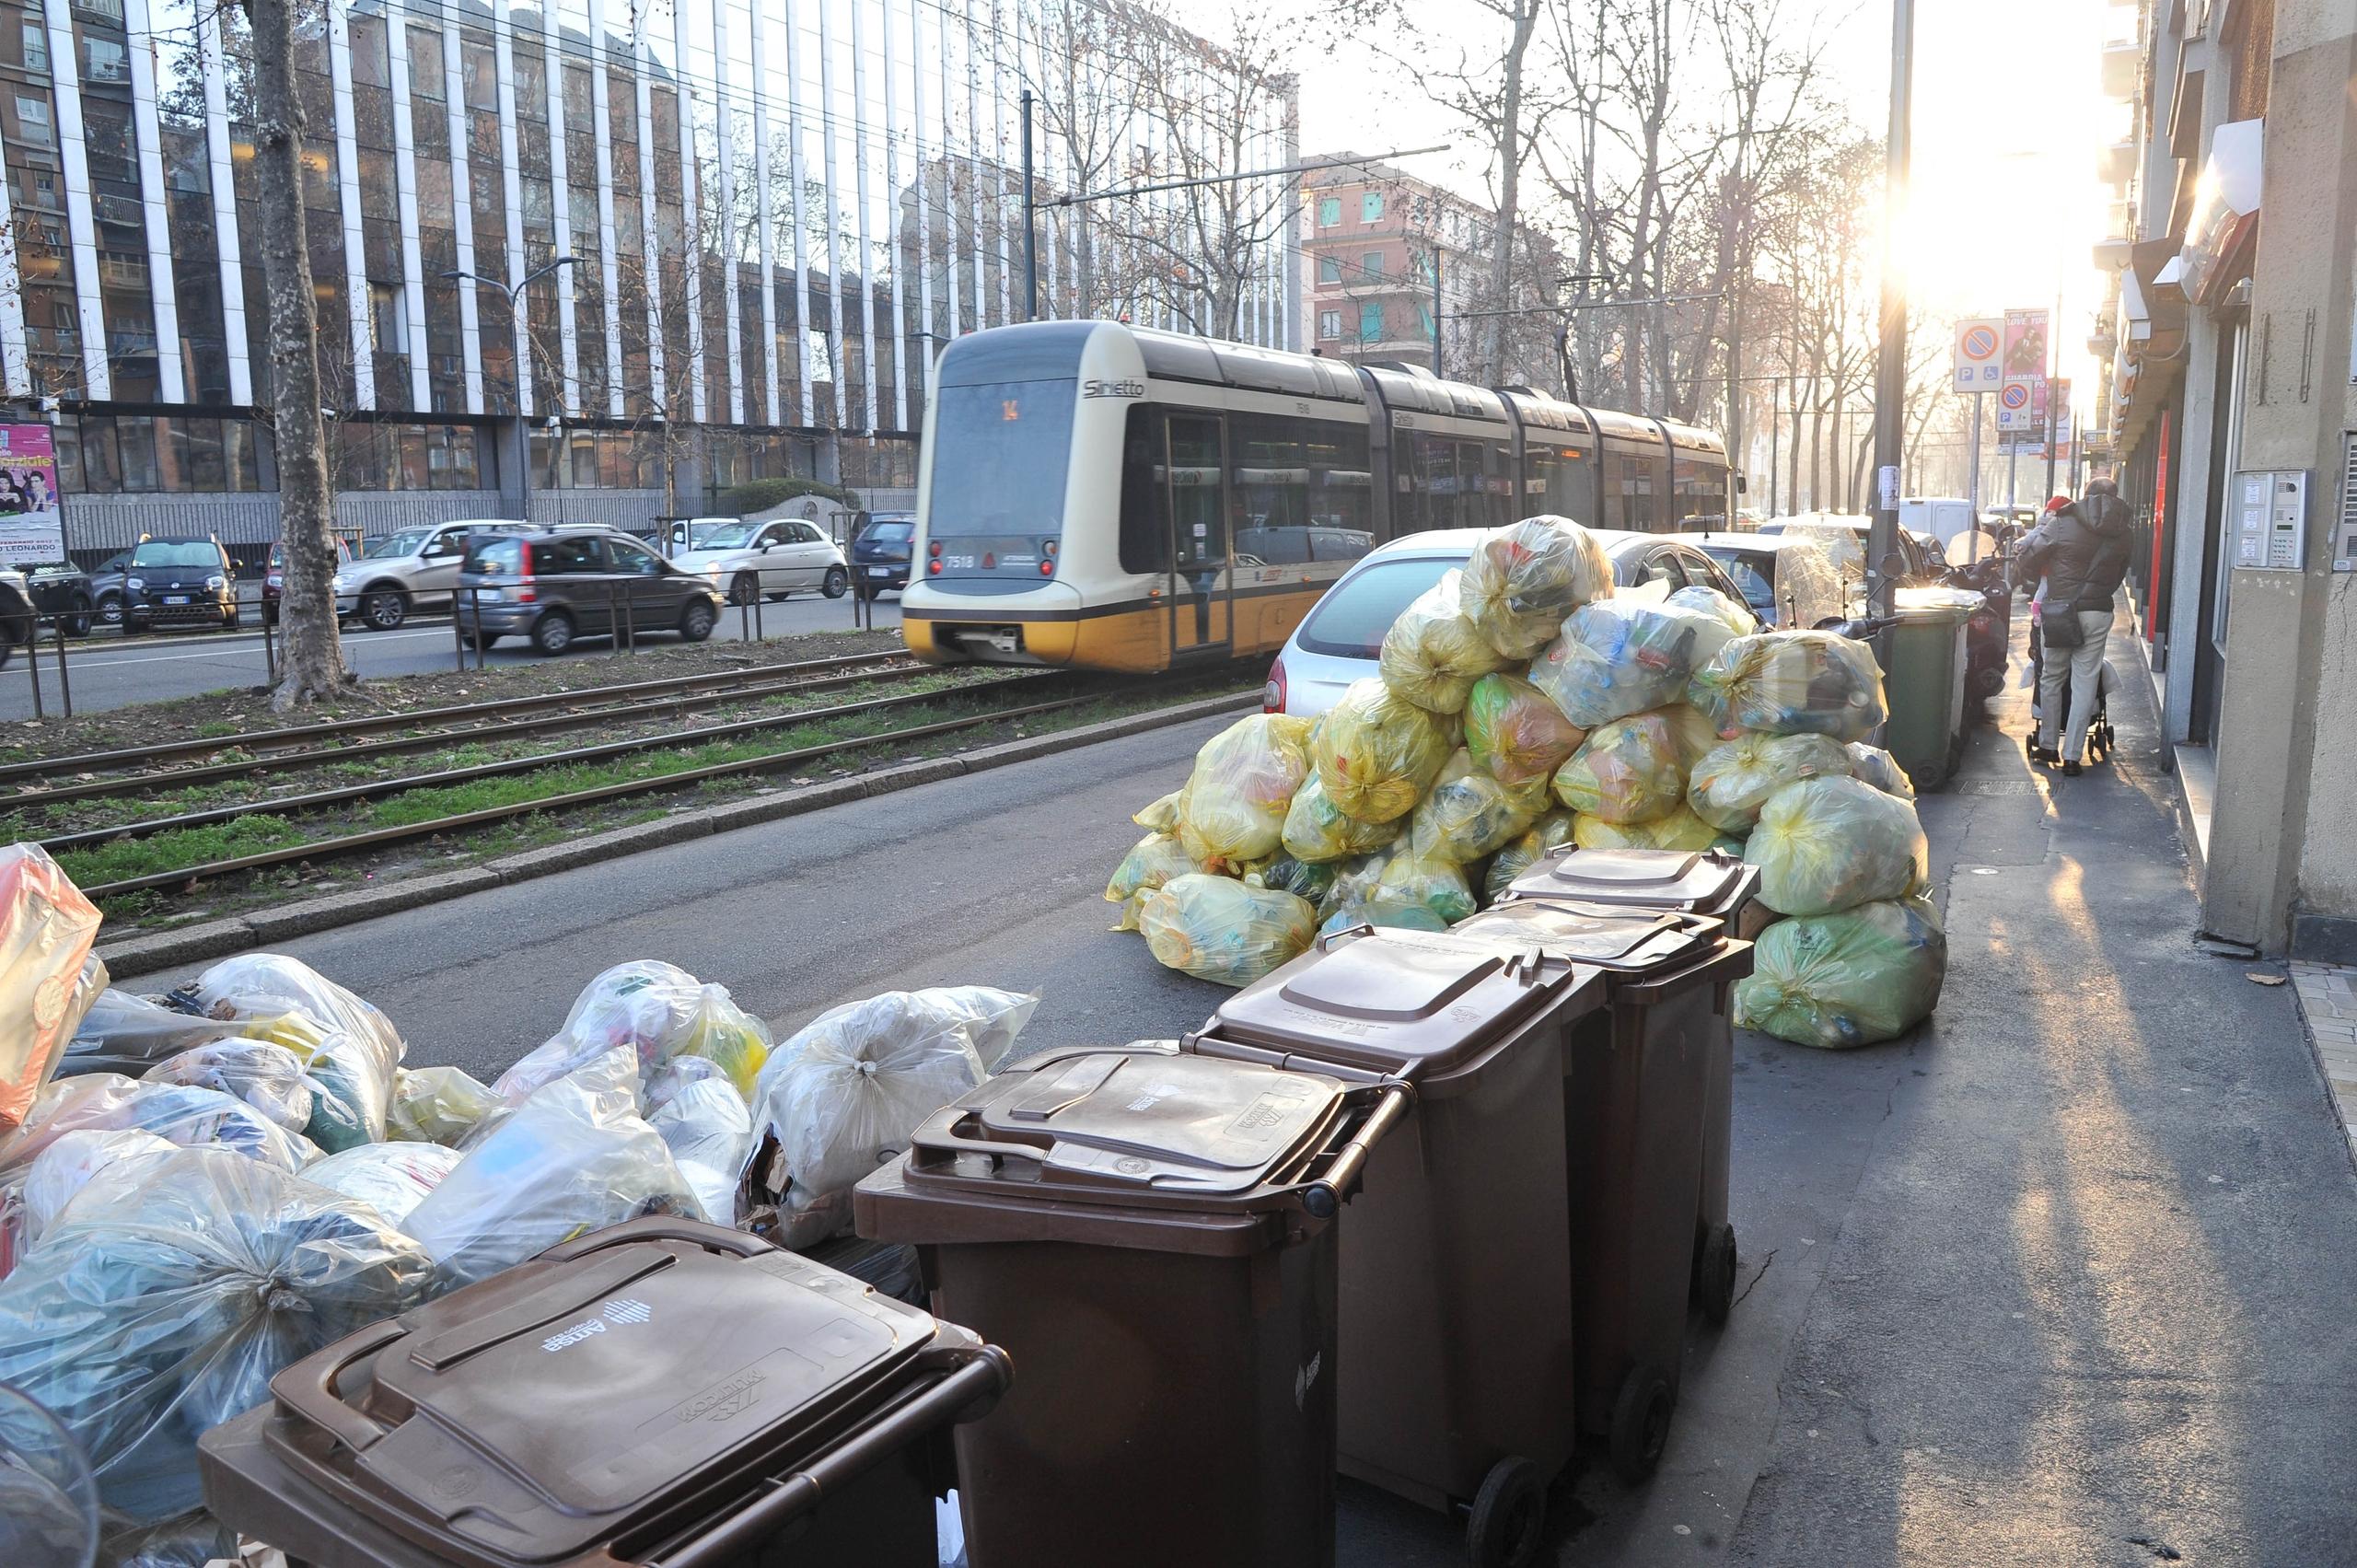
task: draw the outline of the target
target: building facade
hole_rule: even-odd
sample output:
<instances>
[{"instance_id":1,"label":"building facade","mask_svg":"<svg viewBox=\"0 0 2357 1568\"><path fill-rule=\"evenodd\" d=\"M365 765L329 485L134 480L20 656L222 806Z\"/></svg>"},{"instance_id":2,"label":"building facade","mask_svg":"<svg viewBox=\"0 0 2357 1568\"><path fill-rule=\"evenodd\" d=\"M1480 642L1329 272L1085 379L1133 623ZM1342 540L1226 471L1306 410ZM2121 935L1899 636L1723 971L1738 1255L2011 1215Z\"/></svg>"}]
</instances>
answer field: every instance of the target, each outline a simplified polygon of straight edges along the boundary
<instances>
[{"instance_id":1,"label":"building facade","mask_svg":"<svg viewBox=\"0 0 2357 1568\"><path fill-rule=\"evenodd\" d=\"M528 460L533 517L640 525L665 512L695 512L743 480L802 475L905 497L935 352L957 335L1028 318L1020 97L1033 94L1038 315L1110 315L1280 345L1295 341L1292 226L1254 215L1292 209L1283 179L1234 186L1222 229L1165 193L1068 206L1071 196L1287 163L1297 117L1293 83L1232 61L1150 10L1112 0L319 0L297 28L306 221L341 521L366 531L442 517L515 516ZM54 425L69 546L87 556L151 532L214 530L248 548L276 536L270 387L253 168L252 49L241 9L193 0L41 0L0 5L0 140L12 215L0 243L0 380L16 414ZM510 306L503 290L567 257Z\"/></svg>"},{"instance_id":2,"label":"building facade","mask_svg":"<svg viewBox=\"0 0 2357 1568\"><path fill-rule=\"evenodd\" d=\"M2105 73L2132 105L2126 140L2106 158L2125 176L2115 234L2098 252L2118 273L2116 312L2096 345L2112 355L2104 436L2142 532L2132 578L2139 629L2176 767L2208 930L2278 953L2357 959L2357 777L2344 763L2357 696L2357 375L2351 301L2357 292L2357 22L2348 6L2294 6L2267 0L2152 1L2120 10Z\"/></svg>"}]
</instances>

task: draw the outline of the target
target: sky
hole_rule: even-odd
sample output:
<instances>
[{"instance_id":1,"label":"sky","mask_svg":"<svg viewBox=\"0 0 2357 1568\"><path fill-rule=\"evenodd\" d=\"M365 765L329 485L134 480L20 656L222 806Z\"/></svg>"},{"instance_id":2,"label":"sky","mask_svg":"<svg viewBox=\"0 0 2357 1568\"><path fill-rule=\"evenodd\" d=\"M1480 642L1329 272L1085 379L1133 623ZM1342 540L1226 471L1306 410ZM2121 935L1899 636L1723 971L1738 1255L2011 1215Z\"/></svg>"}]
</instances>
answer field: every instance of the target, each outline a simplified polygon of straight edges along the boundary
<instances>
[{"instance_id":1,"label":"sky","mask_svg":"<svg viewBox=\"0 0 2357 1568\"><path fill-rule=\"evenodd\" d=\"M2102 290L2090 253L2105 225L2107 193L2095 175L2098 148L2125 136L2124 110L2102 99L2096 79L2108 0L1916 0L1912 191L1901 242L1913 299L1942 314L2000 316L2005 309L2064 305L2060 341L2081 414L2091 412L2093 360L2084 348ZM1401 161L1412 173L1476 198L1485 195L1479 156L1462 134L1368 48L1326 29L1316 56L1300 61L1304 157L1338 149L1367 152L1454 142L1459 150ZM1878 132L1887 123L1891 69L1891 0L1821 0L1817 24L1831 40L1827 67L1861 125ZM1465 0L1407 0L1441 22L1474 12ZM1212 33L1227 0L1181 0L1181 12L1199 11Z\"/></svg>"}]
</instances>

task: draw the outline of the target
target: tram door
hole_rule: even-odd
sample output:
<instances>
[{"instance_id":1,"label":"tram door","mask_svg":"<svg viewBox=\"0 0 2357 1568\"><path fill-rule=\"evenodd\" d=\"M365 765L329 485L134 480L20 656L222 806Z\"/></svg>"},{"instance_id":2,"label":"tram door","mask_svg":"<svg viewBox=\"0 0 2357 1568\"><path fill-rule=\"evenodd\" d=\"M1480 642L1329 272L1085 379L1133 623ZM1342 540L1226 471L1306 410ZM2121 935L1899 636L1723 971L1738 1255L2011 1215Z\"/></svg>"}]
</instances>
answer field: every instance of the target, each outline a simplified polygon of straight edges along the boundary
<instances>
[{"instance_id":1,"label":"tram door","mask_svg":"<svg viewBox=\"0 0 2357 1568\"><path fill-rule=\"evenodd\" d=\"M1165 514L1170 527L1170 644L1174 658L1227 649L1233 639L1231 543L1226 500L1224 419L1217 415L1173 413L1167 417Z\"/></svg>"}]
</instances>

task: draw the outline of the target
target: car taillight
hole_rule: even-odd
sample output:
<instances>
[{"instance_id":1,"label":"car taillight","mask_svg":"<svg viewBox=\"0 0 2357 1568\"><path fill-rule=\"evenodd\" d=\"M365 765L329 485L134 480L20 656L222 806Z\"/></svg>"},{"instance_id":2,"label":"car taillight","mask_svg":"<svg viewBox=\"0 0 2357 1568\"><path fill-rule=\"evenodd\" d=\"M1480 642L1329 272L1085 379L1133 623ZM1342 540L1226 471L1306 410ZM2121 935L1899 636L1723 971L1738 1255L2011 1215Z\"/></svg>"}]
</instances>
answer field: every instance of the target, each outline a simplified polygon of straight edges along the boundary
<instances>
[{"instance_id":1,"label":"car taillight","mask_svg":"<svg viewBox=\"0 0 2357 1568\"><path fill-rule=\"evenodd\" d=\"M1285 671L1281 658L1273 663L1263 691L1263 712L1270 714L1283 714L1284 710L1287 693Z\"/></svg>"},{"instance_id":2,"label":"car taillight","mask_svg":"<svg viewBox=\"0 0 2357 1568\"><path fill-rule=\"evenodd\" d=\"M936 558L928 562L928 572L932 575L938 575L944 570L942 561Z\"/></svg>"}]
</instances>

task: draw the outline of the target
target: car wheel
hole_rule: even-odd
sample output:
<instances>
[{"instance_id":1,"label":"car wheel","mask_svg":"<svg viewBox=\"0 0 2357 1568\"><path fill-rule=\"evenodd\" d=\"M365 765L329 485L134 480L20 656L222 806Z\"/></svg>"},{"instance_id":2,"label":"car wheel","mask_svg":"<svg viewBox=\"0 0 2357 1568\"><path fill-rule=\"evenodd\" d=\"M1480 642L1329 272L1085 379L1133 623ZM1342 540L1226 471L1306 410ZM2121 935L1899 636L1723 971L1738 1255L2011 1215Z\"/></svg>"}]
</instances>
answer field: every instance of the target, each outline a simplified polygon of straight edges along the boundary
<instances>
[{"instance_id":1,"label":"car wheel","mask_svg":"<svg viewBox=\"0 0 2357 1568\"><path fill-rule=\"evenodd\" d=\"M398 588L381 587L368 591L360 601L360 615L364 622L373 630L387 632L398 629L406 620L408 610L406 596Z\"/></svg>"},{"instance_id":2,"label":"car wheel","mask_svg":"<svg viewBox=\"0 0 2357 1568\"><path fill-rule=\"evenodd\" d=\"M489 651L500 642L502 634L478 632L470 636L471 645L479 651Z\"/></svg>"},{"instance_id":3,"label":"car wheel","mask_svg":"<svg viewBox=\"0 0 2357 1568\"><path fill-rule=\"evenodd\" d=\"M742 571L735 575L729 586L728 601L731 605L749 606L761 596L756 573Z\"/></svg>"},{"instance_id":4,"label":"car wheel","mask_svg":"<svg viewBox=\"0 0 2357 1568\"><path fill-rule=\"evenodd\" d=\"M530 633L531 641L536 651L544 656L560 656L569 649L575 638L575 625L569 614L560 610L552 610L541 616L534 624Z\"/></svg>"},{"instance_id":5,"label":"car wheel","mask_svg":"<svg viewBox=\"0 0 2357 1568\"><path fill-rule=\"evenodd\" d=\"M679 633L686 642L700 643L708 639L714 629L716 618L715 610L708 602L699 599L690 603L683 611L679 625Z\"/></svg>"},{"instance_id":6,"label":"car wheel","mask_svg":"<svg viewBox=\"0 0 2357 1568\"><path fill-rule=\"evenodd\" d=\"M88 637L93 628L93 606L87 598L77 597L74 601L68 615L64 618L64 624L67 635L77 638Z\"/></svg>"},{"instance_id":7,"label":"car wheel","mask_svg":"<svg viewBox=\"0 0 2357 1568\"><path fill-rule=\"evenodd\" d=\"M850 581L847 570L841 566L830 567L825 575L822 590L828 599L840 599L848 589Z\"/></svg>"},{"instance_id":8,"label":"car wheel","mask_svg":"<svg viewBox=\"0 0 2357 1568\"><path fill-rule=\"evenodd\" d=\"M125 616L123 600L120 594L107 593L101 595L98 600L96 610L99 623L106 626L119 628L123 625Z\"/></svg>"}]
</instances>

